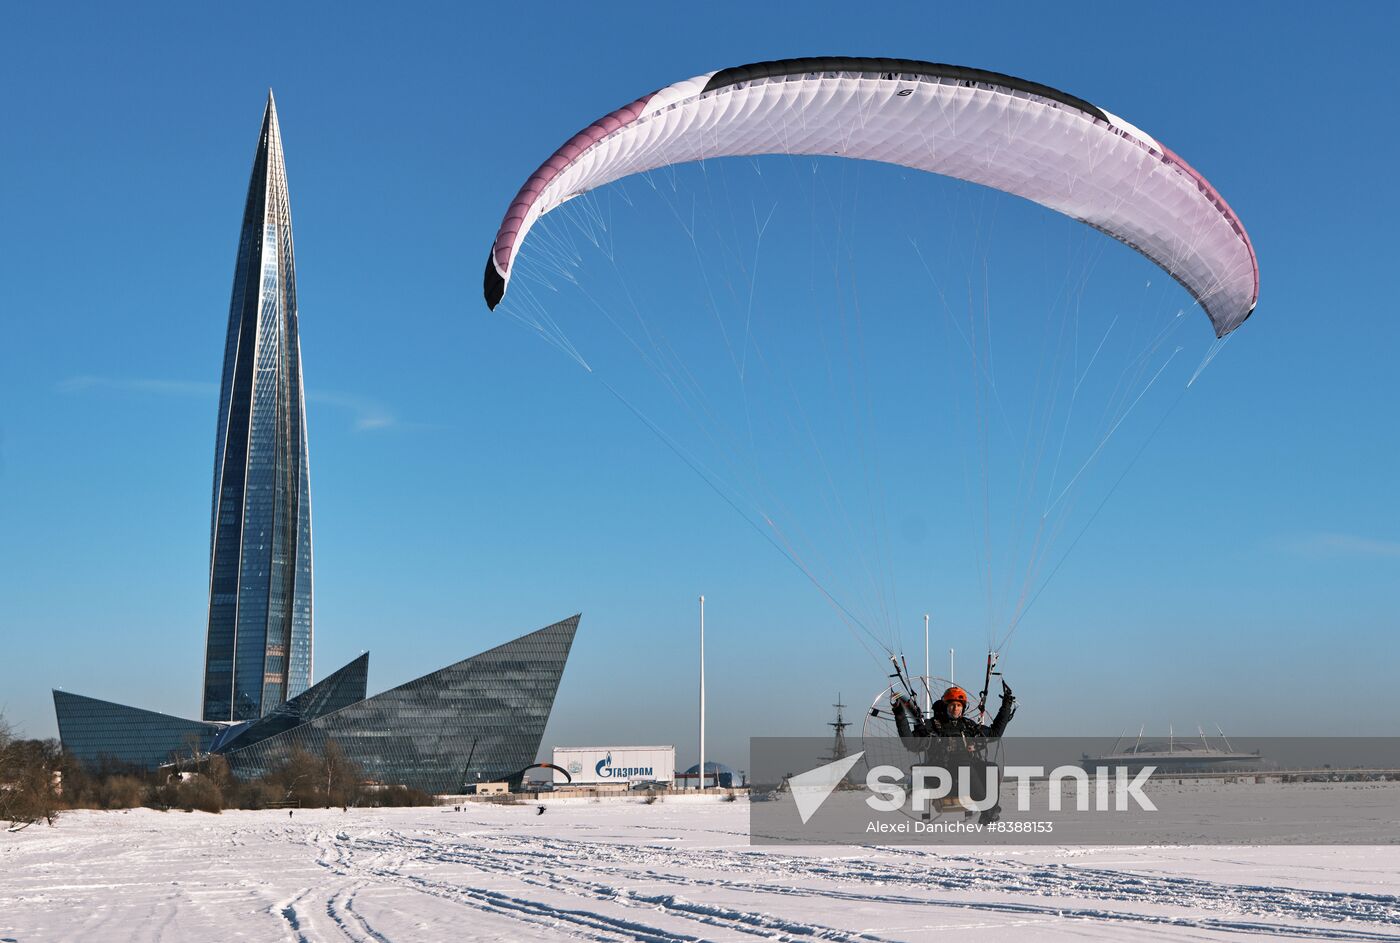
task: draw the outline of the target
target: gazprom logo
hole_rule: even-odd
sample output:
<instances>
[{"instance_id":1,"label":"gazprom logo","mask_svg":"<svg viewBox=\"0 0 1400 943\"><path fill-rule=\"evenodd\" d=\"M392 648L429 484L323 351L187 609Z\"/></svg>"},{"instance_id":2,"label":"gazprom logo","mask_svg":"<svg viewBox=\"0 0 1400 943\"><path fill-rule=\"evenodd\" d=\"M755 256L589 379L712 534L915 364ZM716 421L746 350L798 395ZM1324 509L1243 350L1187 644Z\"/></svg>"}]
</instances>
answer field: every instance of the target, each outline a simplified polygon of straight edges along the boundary
<instances>
[{"instance_id":1,"label":"gazprom logo","mask_svg":"<svg viewBox=\"0 0 1400 943\"><path fill-rule=\"evenodd\" d=\"M654 775L652 767L613 767L611 754L610 752L595 765L595 774L601 778L616 778L625 779L644 776L649 777Z\"/></svg>"}]
</instances>

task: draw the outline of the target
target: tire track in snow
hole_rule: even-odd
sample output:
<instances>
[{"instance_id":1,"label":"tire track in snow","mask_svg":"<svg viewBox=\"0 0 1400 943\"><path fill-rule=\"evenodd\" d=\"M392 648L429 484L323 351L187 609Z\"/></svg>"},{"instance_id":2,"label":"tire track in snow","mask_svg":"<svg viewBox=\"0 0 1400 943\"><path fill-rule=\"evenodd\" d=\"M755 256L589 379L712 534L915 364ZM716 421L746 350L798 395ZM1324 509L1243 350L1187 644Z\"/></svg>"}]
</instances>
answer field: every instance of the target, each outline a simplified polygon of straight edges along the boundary
<instances>
[{"instance_id":1,"label":"tire track in snow","mask_svg":"<svg viewBox=\"0 0 1400 943\"><path fill-rule=\"evenodd\" d=\"M864 894L833 889L827 890L781 885L768 885L722 880L708 880L657 875L649 872L648 877L659 880L668 877L687 886L708 886L762 893L874 904L897 904L915 907L931 907L1103 922L1132 923L1216 931L1244 932L1313 939L1363 941L1400 941L1400 935L1357 929L1321 927L1297 924L1285 925L1206 917L1189 918L1049 904L1044 905L1012 902L944 900L888 894Z\"/></svg>"},{"instance_id":2,"label":"tire track in snow","mask_svg":"<svg viewBox=\"0 0 1400 943\"><path fill-rule=\"evenodd\" d=\"M569 875L553 873L541 877L535 867L506 867L493 861L489 853L475 858L469 863L479 870L509 875L527 884L545 889L560 891L591 900L613 902L623 906L659 910L673 916L732 931L778 940L809 939L831 940L840 943L880 942L883 938L867 933L802 922L761 912L747 911L692 900L673 894L653 894ZM687 886L708 885L716 882L676 879L669 882ZM747 884L737 884L739 890L752 890ZM648 878L657 879L660 875L648 873Z\"/></svg>"},{"instance_id":3,"label":"tire track in snow","mask_svg":"<svg viewBox=\"0 0 1400 943\"><path fill-rule=\"evenodd\" d=\"M946 867L947 857L923 856L941 863L915 864L857 856L824 859L762 851L682 850L667 846L606 845L550 839L560 863L575 866L584 860L595 867L602 860L625 865L667 865L685 869L700 865L705 872L808 876L844 883L853 882L883 886L896 885L926 889L931 886L950 891L993 891L1039 895L1077 895L1106 900L1139 901L1234 912L1244 911L1262 916L1343 921L1365 921L1400 927L1400 896L1216 883L1185 877L1159 876L1058 864L994 862L962 856L957 867ZM512 853L538 861L541 852L518 842L512 850L492 849L490 855ZM908 857L902 849L890 849L890 853Z\"/></svg>"},{"instance_id":4,"label":"tire track in snow","mask_svg":"<svg viewBox=\"0 0 1400 943\"><path fill-rule=\"evenodd\" d=\"M366 883L362 881L351 884L327 898L326 912L336 927L348 938L356 943L371 941L375 943L392 943L388 938L374 930L365 918L354 910L353 900Z\"/></svg>"},{"instance_id":5,"label":"tire track in snow","mask_svg":"<svg viewBox=\"0 0 1400 943\"><path fill-rule=\"evenodd\" d=\"M335 927L346 937L355 943L392 943L389 938L375 930L365 918L354 909L353 902L367 882L361 880L348 883L329 895L325 902L325 911ZM330 834L317 830L304 834L304 840L318 850L316 863L331 873L341 877L353 877L356 870L353 860L352 839L343 831Z\"/></svg>"},{"instance_id":6,"label":"tire track in snow","mask_svg":"<svg viewBox=\"0 0 1400 943\"><path fill-rule=\"evenodd\" d=\"M558 932L561 924L584 933L585 938L600 941L635 941L639 943L698 943L703 938L674 932L639 922L606 916L588 911L558 908L543 902L490 890L449 884L416 876L392 873L381 876L435 897L467 904L488 912L520 920Z\"/></svg>"},{"instance_id":7,"label":"tire track in snow","mask_svg":"<svg viewBox=\"0 0 1400 943\"><path fill-rule=\"evenodd\" d=\"M657 871L658 864L709 873L812 877L838 883L939 890L1069 897L1131 903L1146 903L1294 921L1400 925L1400 899L1395 896L1211 883L1191 878L1163 877L1054 864L989 863L977 858L960 856L957 869L939 865L913 866L858 857L821 859L767 852L679 849L670 846L605 844L558 839L521 839L515 836L477 837L475 844L449 843L388 833L385 843L405 842L419 847L424 859L511 874L529 883L561 889L571 885L581 896L622 901L626 896L667 911L667 902L684 899L661 895L647 896L571 876L568 872L587 868L610 871L631 882L641 873L649 880L689 887L707 886L803 897L896 902L888 891L867 895L778 884L756 885L753 880L712 879ZM1326 928L1296 922L1286 926L1228 917L1183 917L1125 912L1094 907L987 902L954 902L907 896L896 899L911 906L932 905L1001 912L1328 939L1400 941L1400 935L1349 927ZM766 915L749 915L748 932L758 932ZM543 870L549 881L529 877ZM745 923L738 910L731 919ZM831 929L810 927L810 933Z\"/></svg>"},{"instance_id":8,"label":"tire track in snow","mask_svg":"<svg viewBox=\"0 0 1400 943\"><path fill-rule=\"evenodd\" d=\"M279 908L276 904L272 911L281 917L290 932L294 943L311 943L310 939L302 931L302 919L296 909L296 904L300 901L310 892L310 888L304 888Z\"/></svg>"},{"instance_id":9,"label":"tire track in snow","mask_svg":"<svg viewBox=\"0 0 1400 943\"><path fill-rule=\"evenodd\" d=\"M469 862L476 870L510 876L529 886L582 898L592 904L611 903L626 908L654 911L708 927L705 936L697 937L587 910L560 909L542 902L495 891L455 885L401 873L402 856L392 870L368 865L367 871L379 880L408 881L418 890L452 899L465 896L478 904L488 903L496 913L504 908L511 916L543 914L597 930L620 932L625 940L694 941L709 938L715 929L747 934L778 941L829 940L838 943L883 943L883 939L877 936L696 901L672 894L647 894L602 883L551 873L541 875L538 868L504 867L491 861L489 852ZM392 831L383 839L358 839L357 844L368 850L412 849L416 860L442 861L433 853L438 847L431 840L411 838Z\"/></svg>"},{"instance_id":10,"label":"tire track in snow","mask_svg":"<svg viewBox=\"0 0 1400 943\"><path fill-rule=\"evenodd\" d=\"M543 903L490 890L444 884L401 873L403 858L393 868L376 868L357 865L349 849L340 844L341 840L358 843L367 849L414 850L412 840L391 831L397 840L361 838L352 841L343 832L329 838L324 833L316 832L304 836L305 841L318 849L317 864L338 875L346 876L356 869L385 881L442 899L557 932L562 925L581 932L584 938L607 943L630 941L637 943L699 943L699 938L672 934L658 928L581 912L562 910ZM327 906L330 914L332 902L328 899Z\"/></svg>"},{"instance_id":11,"label":"tire track in snow","mask_svg":"<svg viewBox=\"0 0 1400 943\"><path fill-rule=\"evenodd\" d=\"M497 869L497 873L509 874L534 887L567 893L594 903L607 902L630 908L641 908L700 923L708 927L749 934L770 940L789 941L818 939L849 943L886 943L885 938L857 931L847 931L823 925L805 923L760 912L747 911L695 901L671 894L649 894L590 881L553 875L543 878L526 876L513 870ZM692 940L709 938L684 935L667 935L667 939Z\"/></svg>"}]
</instances>

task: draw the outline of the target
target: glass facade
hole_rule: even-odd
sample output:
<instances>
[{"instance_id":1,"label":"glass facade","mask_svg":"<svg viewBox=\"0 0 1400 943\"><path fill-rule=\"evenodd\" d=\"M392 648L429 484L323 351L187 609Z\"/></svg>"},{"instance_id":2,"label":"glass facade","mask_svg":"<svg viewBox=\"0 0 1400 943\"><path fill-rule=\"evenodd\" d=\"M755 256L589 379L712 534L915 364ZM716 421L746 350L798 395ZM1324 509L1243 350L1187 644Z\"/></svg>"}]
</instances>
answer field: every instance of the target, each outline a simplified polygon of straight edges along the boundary
<instances>
[{"instance_id":1,"label":"glass facade","mask_svg":"<svg viewBox=\"0 0 1400 943\"><path fill-rule=\"evenodd\" d=\"M365 653L294 698L281 704L260 719L228 727L212 746L210 751L220 753L244 747L365 699L367 692L368 653Z\"/></svg>"},{"instance_id":2,"label":"glass facade","mask_svg":"<svg viewBox=\"0 0 1400 943\"><path fill-rule=\"evenodd\" d=\"M106 764L119 764L151 769L172 761L178 755L189 756L206 752L223 728L220 724L199 722L56 690L53 694L60 736L64 750L88 767L96 769Z\"/></svg>"},{"instance_id":3,"label":"glass facade","mask_svg":"<svg viewBox=\"0 0 1400 943\"><path fill-rule=\"evenodd\" d=\"M307 691L312 673L312 558L308 459L289 198L276 108L269 94L247 196L234 277L219 402L211 524L211 558L205 675L202 715L206 721L250 721L265 716L287 700Z\"/></svg>"},{"instance_id":4,"label":"glass facade","mask_svg":"<svg viewBox=\"0 0 1400 943\"><path fill-rule=\"evenodd\" d=\"M259 742L226 754L232 770L242 778L252 778L286 761L295 748L319 755L332 739L369 779L388 784L401 784L432 793L457 793L470 784L503 779L534 762L580 618L575 616Z\"/></svg>"},{"instance_id":5,"label":"glass facade","mask_svg":"<svg viewBox=\"0 0 1400 943\"><path fill-rule=\"evenodd\" d=\"M580 619L575 616L366 699L367 653L259 719L240 724L192 721L59 691L53 692L63 748L86 765L98 767L105 759L150 769L195 752L223 754L238 777L252 779L285 762L296 748L320 755L332 739L369 779L388 784L403 784L432 793L456 793L468 785L506 778L534 762Z\"/></svg>"}]
</instances>

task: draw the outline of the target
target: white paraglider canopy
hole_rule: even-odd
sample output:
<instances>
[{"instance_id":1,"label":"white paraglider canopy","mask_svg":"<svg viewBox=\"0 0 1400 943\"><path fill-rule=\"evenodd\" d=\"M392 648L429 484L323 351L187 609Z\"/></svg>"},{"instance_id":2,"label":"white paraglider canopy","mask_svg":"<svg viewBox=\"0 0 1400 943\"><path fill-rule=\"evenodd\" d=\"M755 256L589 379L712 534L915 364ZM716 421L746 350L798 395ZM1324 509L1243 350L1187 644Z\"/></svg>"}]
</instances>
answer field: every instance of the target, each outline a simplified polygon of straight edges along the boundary
<instances>
[{"instance_id":1,"label":"white paraglider canopy","mask_svg":"<svg viewBox=\"0 0 1400 943\"><path fill-rule=\"evenodd\" d=\"M1021 196L1101 230L1151 259L1186 288L1208 314L1219 338L1231 332L1252 313L1258 298L1258 269L1252 245L1239 219L1206 179L1163 144L1122 119L1083 100L1048 87L997 73L911 60L831 57L783 60L722 70L671 85L610 113L570 139L526 181L507 211L487 259L484 292L492 309L501 301L528 231L540 217L573 198L621 178L674 164L723 157L781 154L835 156L879 161L949 176Z\"/></svg>"}]
</instances>

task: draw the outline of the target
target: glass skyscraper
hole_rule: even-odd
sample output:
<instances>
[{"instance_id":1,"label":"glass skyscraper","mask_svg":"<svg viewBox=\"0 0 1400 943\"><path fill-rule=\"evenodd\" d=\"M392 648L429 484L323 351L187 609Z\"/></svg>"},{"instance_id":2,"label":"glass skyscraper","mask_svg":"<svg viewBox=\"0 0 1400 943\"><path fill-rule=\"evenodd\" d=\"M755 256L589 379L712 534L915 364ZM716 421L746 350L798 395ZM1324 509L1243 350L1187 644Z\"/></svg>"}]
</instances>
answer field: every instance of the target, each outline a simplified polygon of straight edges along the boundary
<instances>
[{"instance_id":1,"label":"glass skyscraper","mask_svg":"<svg viewBox=\"0 0 1400 943\"><path fill-rule=\"evenodd\" d=\"M576 615L367 698L368 653L312 685L312 558L307 444L288 193L275 104L269 92L247 197L234 280L220 393L214 478L207 639L201 720L191 720L58 690L52 694L64 752L93 771L155 770L175 762L223 754L234 774L246 780L270 772L302 750L320 755L333 741L364 775L380 783L409 785L430 792L457 792L475 783L513 777L535 760L579 622Z\"/></svg>"},{"instance_id":2,"label":"glass skyscraper","mask_svg":"<svg viewBox=\"0 0 1400 943\"><path fill-rule=\"evenodd\" d=\"M212 509L210 584L202 716L205 721L248 721L264 716L309 687L312 670L312 556L308 457L297 313L292 233L286 176L275 102L269 92L246 201L233 284L218 411Z\"/></svg>"}]
</instances>

